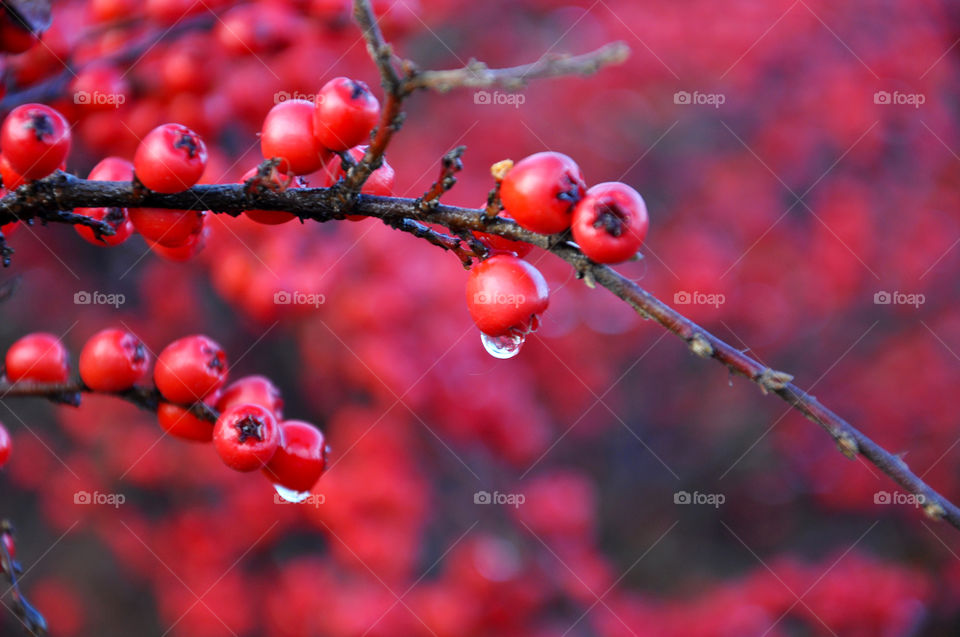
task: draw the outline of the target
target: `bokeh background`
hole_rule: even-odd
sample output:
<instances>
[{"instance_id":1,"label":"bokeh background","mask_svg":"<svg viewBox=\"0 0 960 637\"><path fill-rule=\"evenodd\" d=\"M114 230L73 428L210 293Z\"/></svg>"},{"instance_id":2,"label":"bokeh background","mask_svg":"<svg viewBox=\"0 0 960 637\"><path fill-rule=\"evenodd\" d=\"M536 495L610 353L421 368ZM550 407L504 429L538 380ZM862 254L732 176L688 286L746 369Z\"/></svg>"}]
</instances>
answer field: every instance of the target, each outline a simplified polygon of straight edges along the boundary
<instances>
[{"instance_id":1,"label":"bokeh background","mask_svg":"<svg viewBox=\"0 0 960 637\"><path fill-rule=\"evenodd\" d=\"M453 256L372 221L268 227L216 215L205 251L189 263L166 262L137 238L110 250L86 244L68 226L21 229L10 241L17 253L1 280L19 279L18 291L2 305L1 344L38 329L61 335L74 352L99 328L127 324L156 351L178 336L204 332L225 345L233 376L265 373L283 389L286 415L322 425L332 445L331 466L307 505L278 504L267 481L227 470L210 447L165 437L149 414L109 399L86 398L82 409L0 399L0 418L14 435L14 456L0 475L0 514L17 523L24 587L57 635L308 636L864 636L955 635L960 627L960 536L927 518L874 467L842 457L822 430L719 366L702 360L602 289L589 289L560 261L537 250L528 257L547 276L553 294L541 328L514 360L497 361L485 353L464 305L465 272ZM960 250L959 9L948 1L632 0L386 0L376 5L395 50L426 68L456 67L473 58L508 66L550 53L581 53L618 39L634 50L629 62L593 77L534 82L512 98L466 90L411 98L406 124L387 154L397 173L396 195L418 196L434 181L443 152L465 143L465 169L445 202L476 206L486 199L491 163L551 148L576 158L589 183L622 179L645 195L652 221L643 259L619 269L717 334L779 370L863 429L951 499L960 498L955 390L960 374ZM30 52L4 58L8 109L26 86L54 88L56 104L76 126L68 170L83 175L105 154L131 157L138 138L159 123L178 120L203 134L212 152L206 180L231 182L260 161L256 133L279 93L310 95L331 76L378 80L343 0L265 1L237 5L214 0L55 1L53 26ZM122 106L73 103L77 86L123 94ZM276 305L279 289L324 295L319 307ZM120 507L74 504L78 491L125 495ZM122 305L75 304L77 292L124 295ZM476 504L479 491L515 504ZM15 620L4 614L1 634L19 634Z\"/></svg>"}]
</instances>

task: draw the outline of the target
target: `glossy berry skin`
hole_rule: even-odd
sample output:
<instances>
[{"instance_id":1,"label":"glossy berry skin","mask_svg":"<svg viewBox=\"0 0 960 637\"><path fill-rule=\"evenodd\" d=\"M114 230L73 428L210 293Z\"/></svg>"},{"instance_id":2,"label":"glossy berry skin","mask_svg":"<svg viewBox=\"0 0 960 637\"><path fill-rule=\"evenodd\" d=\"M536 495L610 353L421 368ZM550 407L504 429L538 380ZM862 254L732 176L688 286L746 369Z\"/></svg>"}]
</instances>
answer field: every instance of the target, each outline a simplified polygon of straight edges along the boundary
<instances>
[{"instance_id":1,"label":"glossy berry skin","mask_svg":"<svg viewBox=\"0 0 960 637\"><path fill-rule=\"evenodd\" d=\"M254 471L264 466L275 454L281 441L280 428L272 413L262 406L251 404L239 404L221 413L214 428L213 441L218 454L227 466L242 472Z\"/></svg>"},{"instance_id":2,"label":"glossy berry skin","mask_svg":"<svg viewBox=\"0 0 960 637\"><path fill-rule=\"evenodd\" d=\"M134 231L134 227L129 218L129 211L125 208L77 208L74 212L100 220L106 220L114 230L114 235L104 235L100 238L96 237L94 231L90 228L78 225L74 226L77 233L87 241L95 245L104 246L116 246L127 240ZM90 172L88 179L99 181L131 181L133 177L133 163L118 157L106 157L97 164ZM2 164L0 164L0 172L2 172Z\"/></svg>"},{"instance_id":3,"label":"glossy berry skin","mask_svg":"<svg viewBox=\"0 0 960 637\"><path fill-rule=\"evenodd\" d=\"M278 168L284 173L300 175L308 174L321 169L329 158L330 153L317 139L314 134L314 103L307 100L294 99L277 103L265 117L261 134L261 152L265 159L280 158L284 160Z\"/></svg>"},{"instance_id":4,"label":"glossy berry skin","mask_svg":"<svg viewBox=\"0 0 960 637\"><path fill-rule=\"evenodd\" d=\"M252 220L265 225L277 225L285 223L297 218L295 214L283 211L252 209L243 211L245 215ZM305 185L304 181L299 177L290 176L274 170L269 180L269 185L259 186L273 190L280 191L290 188L300 188ZM257 175L258 169L255 167L246 172L241 178L241 182L245 182Z\"/></svg>"},{"instance_id":5,"label":"glossy berry skin","mask_svg":"<svg viewBox=\"0 0 960 637\"><path fill-rule=\"evenodd\" d=\"M607 182L592 186L574 210L572 229L574 240L588 257L599 263L618 263L628 260L636 254L647 234L649 222L646 206L640 194L628 185L617 182Z\"/></svg>"},{"instance_id":6,"label":"glossy berry skin","mask_svg":"<svg viewBox=\"0 0 960 637\"><path fill-rule=\"evenodd\" d=\"M501 336L516 332L525 333L537 327L540 314L547 308L549 291L547 284L541 273L529 263L512 255L498 254L472 267L466 289L467 306L471 316L479 329L490 336Z\"/></svg>"},{"instance_id":7,"label":"glossy berry skin","mask_svg":"<svg viewBox=\"0 0 960 637\"><path fill-rule=\"evenodd\" d=\"M186 211L152 208L131 208L128 212L130 220L134 228L149 241L165 247L177 247L185 245L202 232L206 213L202 211Z\"/></svg>"},{"instance_id":8,"label":"glossy berry skin","mask_svg":"<svg viewBox=\"0 0 960 637\"><path fill-rule=\"evenodd\" d=\"M54 109L42 104L31 103L18 106L8 114L0 130L0 146L11 168L27 180L39 179L53 173L65 160L69 152L71 143L71 134L69 125L62 115Z\"/></svg>"},{"instance_id":9,"label":"glossy berry skin","mask_svg":"<svg viewBox=\"0 0 960 637\"><path fill-rule=\"evenodd\" d=\"M316 483L326 467L326 441L322 432L309 423L295 420L280 422L281 436L281 443L275 454L263 469L263 473L271 482L299 492L309 491Z\"/></svg>"},{"instance_id":10,"label":"glossy berry skin","mask_svg":"<svg viewBox=\"0 0 960 637\"><path fill-rule=\"evenodd\" d=\"M69 379L69 357L66 349L59 339L53 334L39 332L26 335L18 340L7 350L5 361L7 379L12 382L62 383Z\"/></svg>"},{"instance_id":11,"label":"glossy berry skin","mask_svg":"<svg viewBox=\"0 0 960 637\"><path fill-rule=\"evenodd\" d=\"M370 133L377 123L380 111L379 102L365 83L345 77L338 77L329 81L321 88L316 97L316 108L314 114L314 133L318 142L330 151L339 152L369 141Z\"/></svg>"},{"instance_id":12,"label":"glossy berry skin","mask_svg":"<svg viewBox=\"0 0 960 637\"><path fill-rule=\"evenodd\" d=\"M201 400L222 386L227 376L227 366L225 354L220 346L210 338L200 335L194 335L179 339L168 345L158 356L154 371L154 381L158 390L166 400L183 405L190 404Z\"/></svg>"},{"instance_id":13,"label":"glossy berry skin","mask_svg":"<svg viewBox=\"0 0 960 637\"><path fill-rule=\"evenodd\" d=\"M202 175L207 161L207 150L205 144L198 134L181 124L168 123L157 127L150 131L139 144L134 157L134 164L136 176L144 186L156 192L167 193L180 192L194 186Z\"/></svg>"},{"instance_id":14,"label":"glossy berry skin","mask_svg":"<svg viewBox=\"0 0 960 637\"><path fill-rule=\"evenodd\" d=\"M111 392L122 391L130 388L147 373L150 361L149 353L141 340L129 331L118 329L105 329L92 336L83 347L78 362L80 377L87 386L96 391Z\"/></svg>"},{"instance_id":15,"label":"glossy berry skin","mask_svg":"<svg viewBox=\"0 0 960 637\"><path fill-rule=\"evenodd\" d=\"M0 469L7 463L11 454L12 446L12 442L9 434L5 427L0 423ZM7 546L9 552L13 555L14 551L12 541ZM4 541L6 542L8 536L4 535Z\"/></svg>"},{"instance_id":16,"label":"glossy berry skin","mask_svg":"<svg viewBox=\"0 0 960 637\"><path fill-rule=\"evenodd\" d=\"M221 412L240 404L255 404L267 408L278 420L282 419L283 400L279 390L268 378L260 375L252 375L238 379L225 388L216 404L216 408Z\"/></svg>"},{"instance_id":17,"label":"glossy berry skin","mask_svg":"<svg viewBox=\"0 0 960 637\"><path fill-rule=\"evenodd\" d=\"M190 411L172 403L161 402L157 410L158 424L170 435L185 440L200 442L211 442L213 437L214 423L196 416ZM202 401L210 405L216 394Z\"/></svg>"},{"instance_id":18,"label":"glossy berry skin","mask_svg":"<svg viewBox=\"0 0 960 637\"><path fill-rule=\"evenodd\" d=\"M2 179L2 183L5 190L13 190L28 182L25 178L11 166L5 155L0 154L0 179Z\"/></svg>"},{"instance_id":19,"label":"glossy berry skin","mask_svg":"<svg viewBox=\"0 0 960 637\"><path fill-rule=\"evenodd\" d=\"M575 205L584 195L586 188L580 169L571 158L563 154L551 151L533 154L518 162L507 174L502 182L500 192L501 200L505 209L519 225L534 232L549 234L562 232L570 226L572 212Z\"/></svg>"}]
</instances>

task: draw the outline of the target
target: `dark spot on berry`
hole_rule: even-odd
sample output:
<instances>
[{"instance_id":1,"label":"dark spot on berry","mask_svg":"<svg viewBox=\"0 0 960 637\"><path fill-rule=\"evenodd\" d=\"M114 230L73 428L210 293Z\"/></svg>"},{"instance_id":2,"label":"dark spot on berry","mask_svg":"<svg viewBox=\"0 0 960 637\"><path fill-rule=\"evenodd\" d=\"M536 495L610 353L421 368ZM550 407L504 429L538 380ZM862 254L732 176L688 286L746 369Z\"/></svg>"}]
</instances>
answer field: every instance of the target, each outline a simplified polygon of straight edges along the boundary
<instances>
[{"instance_id":1,"label":"dark spot on berry","mask_svg":"<svg viewBox=\"0 0 960 637\"><path fill-rule=\"evenodd\" d=\"M44 141L46 137L53 136L55 132L53 122L47 113L39 111L32 111L29 115L29 121L24 125L28 129L32 129L36 137L37 141Z\"/></svg>"},{"instance_id":2,"label":"dark spot on berry","mask_svg":"<svg viewBox=\"0 0 960 637\"><path fill-rule=\"evenodd\" d=\"M363 96L369 94L369 89L365 83L359 81L353 80L348 80L351 88L351 99L356 100Z\"/></svg>"},{"instance_id":3,"label":"dark spot on berry","mask_svg":"<svg viewBox=\"0 0 960 637\"><path fill-rule=\"evenodd\" d=\"M199 150L199 146L195 137L195 136L188 133L182 133L174 144L174 148L185 148L189 157L191 158L195 157Z\"/></svg>"},{"instance_id":4,"label":"dark spot on berry","mask_svg":"<svg viewBox=\"0 0 960 637\"><path fill-rule=\"evenodd\" d=\"M263 441L263 422L253 416L248 415L243 418L233 425L238 431L237 441L241 444L252 438L258 441Z\"/></svg>"},{"instance_id":5,"label":"dark spot on berry","mask_svg":"<svg viewBox=\"0 0 960 637\"><path fill-rule=\"evenodd\" d=\"M593 225L594 228L601 228L608 234L613 237L619 237L623 234L625 223L627 216L616 202L601 203L597 203L597 215Z\"/></svg>"}]
</instances>

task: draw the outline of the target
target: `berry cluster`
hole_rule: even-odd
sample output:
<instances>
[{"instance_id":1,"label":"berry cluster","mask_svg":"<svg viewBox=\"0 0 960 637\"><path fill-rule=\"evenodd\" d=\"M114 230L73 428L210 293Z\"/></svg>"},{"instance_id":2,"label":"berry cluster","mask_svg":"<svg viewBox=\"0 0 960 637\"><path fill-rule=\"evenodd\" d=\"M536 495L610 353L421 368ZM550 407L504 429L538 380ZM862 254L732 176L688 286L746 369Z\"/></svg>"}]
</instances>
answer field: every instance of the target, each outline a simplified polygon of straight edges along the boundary
<instances>
[{"instance_id":1,"label":"berry cluster","mask_svg":"<svg viewBox=\"0 0 960 637\"><path fill-rule=\"evenodd\" d=\"M635 257L647 233L649 224L645 201L632 187L619 182L601 183L587 189L580 169L570 157L556 152L540 152L527 157L512 167L502 180L499 192L505 216L529 231L548 234L571 231L573 238L587 257L598 263L619 263ZM526 335L537 329L540 314L547 308L549 291L544 277L534 266L521 259L531 250L531 245L484 233L475 233L494 255L472 268L467 285L467 306L472 318L481 331L486 350L498 358L509 358L516 354Z\"/></svg>"},{"instance_id":2,"label":"berry cluster","mask_svg":"<svg viewBox=\"0 0 960 637\"><path fill-rule=\"evenodd\" d=\"M194 335L171 342L158 356L153 372L153 381L159 396L157 411L159 424L168 434L188 440L213 442L217 452L227 466L242 472L261 470L281 494L292 499L310 490L323 472L326 464L327 447L323 433L313 425L299 420L282 420L283 401L277 388L264 376L245 376L223 389L227 376L226 354L218 344L206 336ZM88 339L81 351L78 368L83 390L100 393L122 394L132 390L148 375L151 358L145 344L128 330L112 328L100 331ZM59 338L49 333L32 333L16 341L5 353L5 377L11 383L47 384L61 387L70 381L69 354ZM0 467L10 456L10 438L0 425ZM201 402L208 408L200 412L193 406ZM214 424L210 418L220 412Z\"/></svg>"}]
</instances>

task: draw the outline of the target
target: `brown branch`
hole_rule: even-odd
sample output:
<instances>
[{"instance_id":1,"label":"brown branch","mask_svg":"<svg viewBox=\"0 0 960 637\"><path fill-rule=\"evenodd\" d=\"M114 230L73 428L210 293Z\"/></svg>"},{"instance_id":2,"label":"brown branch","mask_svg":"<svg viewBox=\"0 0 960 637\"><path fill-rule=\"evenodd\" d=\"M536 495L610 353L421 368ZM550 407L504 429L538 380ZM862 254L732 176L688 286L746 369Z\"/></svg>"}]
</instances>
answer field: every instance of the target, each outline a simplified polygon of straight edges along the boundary
<instances>
[{"instance_id":1,"label":"brown branch","mask_svg":"<svg viewBox=\"0 0 960 637\"><path fill-rule=\"evenodd\" d=\"M943 518L960 530L960 510L911 471L900 457L884 449L859 430L794 384L791 375L771 369L704 329L611 268L593 263L560 235L543 235L524 230L513 222L499 217L487 218L485 209L471 209L439 204L430 212L430 221L458 233L481 231L538 246L567 261L587 282L601 285L626 302L642 316L652 319L683 340L696 355L717 360L733 371L750 379L766 393L773 393L825 429L847 456L859 455L876 466L910 493L923 497L927 514L935 518ZM260 209L286 210L306 219L324 222L342 218L347 213L376 217L390 225L453 251L464 261L466 254L460 253L452 237L440 238L416 220L421 211L417 199L358 195L347 211L334 189L312 188L247 193L243 184L199 185L181 193L169 194L136 191L130 183L86 181L61 173L34 183L31 188L23 188L0 199L0 223L39 214L43 206L52 206L58 210L76 207L129 207L144 206L175 209L209 210L234 214L252 205ZM60 392L83 391L79 386L58 387Z\"/></svg>"},{"instance_id":2,"label":"brown branch","mask_svg":"<svg viewBox=\"0 0 960 637\"><path fill-rule=\"evenodd\" d=\"M419 200L419 207L421 212L428 212L438 204L442 195L453 188L456 183L456 173L463 169L462 156L467 146L458 146L447 153L442 157L440 174L437 181L433 183L431 187Z\"/></svg>"},{"instance_id":3,"label":"brown branch","mask_svg":"<svg viewBox=\"0 0 960 637\"><path fill-rule=\"evenodd\" d=\"M529 80L554 77L592 74L606 66L622 64L629 56L631 49L623 42L612 42L592 52L575 56L545 56L533 63L508 68L492 69L480 61L472 60L464 67L460 69L415 72L405 83L404 90L410 92L419 89L429 89L445 92L457 87L486 88L499 87L513 91L523 88Z\"/></svg>"}]
</instances>

